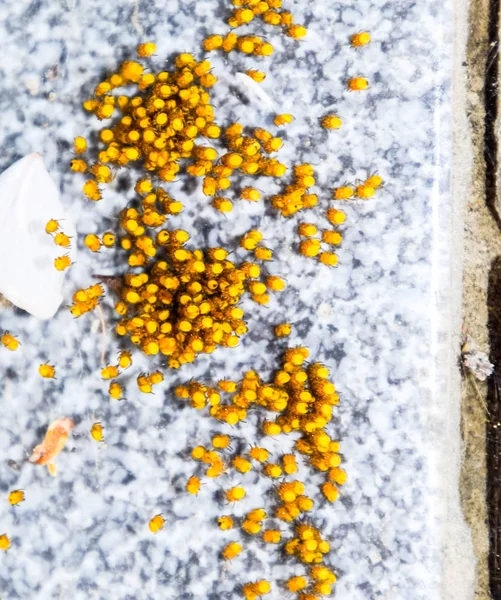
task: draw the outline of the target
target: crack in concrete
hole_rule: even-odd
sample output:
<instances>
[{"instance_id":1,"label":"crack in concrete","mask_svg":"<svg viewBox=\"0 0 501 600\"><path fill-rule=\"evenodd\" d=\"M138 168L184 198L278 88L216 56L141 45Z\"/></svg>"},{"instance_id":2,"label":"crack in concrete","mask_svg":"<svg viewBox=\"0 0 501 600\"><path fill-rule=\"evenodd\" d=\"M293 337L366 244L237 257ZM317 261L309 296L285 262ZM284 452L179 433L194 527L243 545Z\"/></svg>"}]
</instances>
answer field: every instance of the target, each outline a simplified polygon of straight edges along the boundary
<instances>
[{"instance_id":1,"label":"crack in concrete","mask_svg":"<svg viewBox=\"0 0 501 600\"><path fill-rule=\"evenodd\" d=\"M488 49L485 71L484 104L485 108L484 151L486 187L486 202L501 230L501 209L498 198L498 144L497 133L499 108L498 104L499 76L499 48L500 0L489 0L489 12L487 33L488 39Z\"/></svg>"}]
</instances>

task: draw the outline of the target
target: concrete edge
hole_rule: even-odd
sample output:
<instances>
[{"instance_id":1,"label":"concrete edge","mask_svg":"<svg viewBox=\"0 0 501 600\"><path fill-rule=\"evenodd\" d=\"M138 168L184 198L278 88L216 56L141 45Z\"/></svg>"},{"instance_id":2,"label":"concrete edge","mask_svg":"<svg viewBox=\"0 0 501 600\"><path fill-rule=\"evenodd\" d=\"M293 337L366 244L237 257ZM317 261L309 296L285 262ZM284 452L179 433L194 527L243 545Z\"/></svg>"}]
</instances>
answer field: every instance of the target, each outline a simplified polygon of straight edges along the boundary
<instances>
[{"instance_id":1,"label":"concrete edge","mask_svg":"<svg viewBox=\"0 0 501 600\"><path fill-rule=\"evenodd\" d=\"M450 179L451 206L449 248L450 275L448 301L448 315L442 316L449 321L444 324L448 333L447 354L444 358L444 371L449 380L447 398L441 398L449 404L449 418L445 425L446 438L454 445L451 455L445 456L442 473L449 472L450 476L445 484L446 504L444 535L442 600L469 600L474 598L476 583L476 562L470 530L465 520L461 504L459 486L464 450L460 432L461 416L461 374L457 364L460 349L462 320L462 288L464 208L471 184L473 157L471 131L467 113L467 74L465 65L469 26L469 0L453 0L453 34L451 111L452 127L452 163Z\"/></svg>"}]
</instances>

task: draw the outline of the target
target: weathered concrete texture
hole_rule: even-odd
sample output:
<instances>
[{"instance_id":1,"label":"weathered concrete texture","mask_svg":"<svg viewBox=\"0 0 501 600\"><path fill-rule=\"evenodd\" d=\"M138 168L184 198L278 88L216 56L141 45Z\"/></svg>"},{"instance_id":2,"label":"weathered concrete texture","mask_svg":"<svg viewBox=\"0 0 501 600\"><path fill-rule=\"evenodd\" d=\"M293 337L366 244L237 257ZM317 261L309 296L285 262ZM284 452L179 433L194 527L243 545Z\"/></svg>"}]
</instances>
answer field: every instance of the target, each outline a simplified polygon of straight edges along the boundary
<instances>
[{"instance_id":1,"label":"weathered concrete texture","mask_svg":"<svg viewBox=\"0 0 501 600\"><path fill-rule=\"evenodd\" d=\"M471 129L473 152L473 165L471 185L464 209L463 330L475 340L479 350L488 351L487 306L487 295L490 266L494 258L501 255L501 233L486 204L484 148L484 76L488 46L488 0L470 0L469 38L467 49L467 108ZM463 409L462 428L465 450L461 482L462 501L466 519L471 528L473 543L478 563L477 576L476 600L490 599L487 568L488 548L487 516L485 496L486 491L485 428L487 418L486 403L487 384L475 380L471 374L465 373L463 379Z\"/></svg>"}]
</instances>

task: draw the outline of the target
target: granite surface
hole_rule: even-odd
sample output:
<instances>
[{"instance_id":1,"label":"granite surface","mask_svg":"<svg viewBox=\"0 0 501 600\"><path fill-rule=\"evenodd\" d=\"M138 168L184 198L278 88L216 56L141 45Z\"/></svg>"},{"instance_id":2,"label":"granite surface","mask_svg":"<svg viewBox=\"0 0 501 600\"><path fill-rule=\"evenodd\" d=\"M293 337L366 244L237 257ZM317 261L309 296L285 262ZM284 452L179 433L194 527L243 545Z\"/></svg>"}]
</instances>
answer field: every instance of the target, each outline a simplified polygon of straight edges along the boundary
<instances>
[{"instance_id":1,"label":"granite surface","mask_svg":"<svg viewBox=\"0 0 501 600\"><path fill-rule=\"evenodd\" d=\"M0 327L18 335L23 345L17 353L0 352L0 532L12 537L12 549L0 555L0 599L199 599L240 598L239 584L264 577L273 582L272 599L288 597L279 583L303 569L256 540L245 540L243 553L230 564L219 559L221 547L242 534L218 531L214 518L230 510L217 499L220 490L241 481L249 495L231 511L238 515L258 506L270 506L270 484L254 471L205 482L197 498L183 491L187 478L197 470L188 452L196 444L208 444L211 432L228 431L242 451L257 440L257 412L238 428L223 427L173 397L171 387L192 377L235 377L246 368L272 372L285 345L274 338L271 326L285 319L294 324L291 344L307 344L312 358L327 363L342 397L330 434L340 438L349 478L338 503L328 506L316 492L319 478L302 465L299 473L317 504L313 518L333 546L328 561L340 576L335 596L342 599L431 600L442 598L442 527L447 509L438 469L441 425L435 356L438 315L437 288L447 276L447 248L441 248L438 227L449 205L450 129L449 125L451 29L450 2L342 2L300 0L283 2L310 31L299 43L258 21L246 29L267 36L277 49L271 60L238 56L214 57L215 73L222 79L215 92L216 119L223 124L237 117L246 125L269 125L271 112L254 95L234 84L234 73L260 65L269 74L262 86L279 112L292 112L297 120L284 131L284 162L308 161L316 166L322 209L332 205L329 189L379 172L386 184L373 200L342 205L347 214L339 267L332 271L297 255L296 219L280 219L263 204L238 203L228 218L215 212L200 191L174 184L172 195L185 203L186 210L176 223L192 232L194 244L235 245L240 234L257 225L276 254L269 271L286 277L289 287L265 308L244 300L250 330L237 349L221 349L179 372L170 372L152 396L139 394L134 379L153 364L140 356L122 379L127 385L126 402L110 401L100 371L103 344L107 361L113 361L120 346L113 334L113 297L106 298L103 307L107 331L103 342L99 317L93 313L74 321L66 307L46 323L11 308L1 308ZM69 172L72 138L98 127L79 107L100 79L143 40L156 40L155 67L177 51L196 52L206 34L226 31L227 4L221 0L146 0L107 2L92 0L4 0L0 5L0 111L1 170L28 152L41 151L78 230L78 256L65 288L68 303L75 288L90 285L92 274L113 274L124 270L112 250L93 255L83 247L84 234L111 229L117 212L134 196L127 174L121 174L96 205L84 200L81 178ZM77 426L59 459L57 478L25 460L53 418L70 416ZM319 116L334 111L345 123L339 131L327 133L318 127ZM371 88L365 93L348 93L345 80L356 75L367 76ZM364 49L350 48L349 35L360 30L370 30L374 41ZM47 360L56 365L57 381L40 381L37 365ZM259 440L277 455L293 444L290 438ZM154 537L147 528L149 518L160 512L166 517L166 527ZM104 424L105 444L97 444L88 434L93 421ZM6 495L13 488L25 489L26 502L10 507ZM307 219L325 226L321 211L311 212ZM276 192L273 183L258 181L265 194Z\"/></svg>"}]
</instances>

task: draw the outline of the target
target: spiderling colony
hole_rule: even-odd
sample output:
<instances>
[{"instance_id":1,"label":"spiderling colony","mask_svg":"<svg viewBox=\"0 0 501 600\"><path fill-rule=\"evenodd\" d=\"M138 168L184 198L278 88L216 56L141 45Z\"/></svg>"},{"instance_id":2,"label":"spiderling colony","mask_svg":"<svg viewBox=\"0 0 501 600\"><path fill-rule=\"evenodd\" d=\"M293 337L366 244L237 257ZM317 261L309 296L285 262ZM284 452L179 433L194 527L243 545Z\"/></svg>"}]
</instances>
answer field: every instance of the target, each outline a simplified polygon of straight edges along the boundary
<instances>
[{"instance_id":1,"label":"spiderling colony","mask_svg":"<svg viewBox=\"0 0 501 600\"><path fill-rule=\"evenodd\" d=\"M117 336L133 343L143 354L160 357L162 366L174 369L195 361L199 353L211 354L217 347L236 348L248 329L245 312L238 304L245 294L262 306L287 286L280 274L264 274L263 266L273 258L273 250L267 247L258 228L248 231L240 240L240 246L249 253L249 259L240 263L228 259L233 247L192 248L189 231L167 227L183 210L183 204L169 194L169 184L180 177L201 179L202 192L215 210L230 215L235 201L266 202L282 217L289 218L306 211L323 211L327 225L323 231L305 219L297 223L298 253L319 263L319 268L334 267L339 263L335 248L343 242L339 228L346 220L345 212L334 208L320 209L320 198L311 191L317 182L312 164L287 165L279 161L283 140L277 133L261 128L248 129L237 122L222 125L211 101L211 89L219 84L207 55L211 52L239 52L262 60L272 56L275 48L267 40L252 35L238 36L233 30L226 35L210 35L204 40L200 59L189 53L177 54L171 69L154 73L141 62L129 59L95 88L93 97L82 103L85 110L111 123L99 131L99 150L90 149L84 136L75 138L71 170L87 177L82 189L89 201L102 201L104 186L112 182L118 169L130 167L142 170L134 188L138 198L137 208L124 207L119 216L120 236L111 231L86 235L84 245L93 253L104 248L124 252L129 269L120 279L115 304ZM325 561L331 547L314 523L315 500L306 495L305 484L295 478L302 464L326 475L319 491L323 502L336 502L347 475L341 467L340 443L326 432L339 398L326 366L319 362L309 362L309 350L304 347L287 348L272 381L266 382L255 370L247 370L240 380L223 379L214 384L192 380L176 388L175 395L221 423L237 427L252 408L267 411L259 433L264 436L298 433L293 452L285 453L272 463L267 448L252 445L246 454L232 452L230 436L221 433L191 451L191 458L199 465L184 487L193 496L202 492L202 476L216 479L232 468L242 474L255 470L270 480L275 506L250 510L243 519L221 514L216 523L221 530L242 530L244 542L232 541L220 550L222 559L233 561L245 548L245 539L258 535L267 546L280 545L285 554L297 560L303 573L279 583L290 592L298 592L298 600L315 600L330 594L337 577ZM227 24L233 29L259 18L297 41L308 34L282 6L282 0L233 0L234 8ZM133 355L123 348L116 363L103 367L101 377L109 383L109 397L119 401L126 393L119 374L133 365ZM335 200L371 199L384 182L377 174L356 185L344 185L331 191ZM105 292L101 283L75 291L70 311L77 318L97 308ZM259 187L246 185L231 195L242 176L272 178L283 183L281 192L263 200ZM244 599L252 600L272 592L272 584L265 580L238 584ZM60 222L51 218L45 231L63 251L72 243ZM137 376L137 388L146 394L165 379L160 369ZM342 120L335 114L318 115L318 127L334 131L342 127ZM246 500L246 487L239 485L223 490L228 505ZM370 82L361 76L346 80L347 89L356 92L367 90ZM137 46L138 59L146 61L157 52L153 41ZM358 49L370 43L368 32L353 33L350 44ZM148 528L155 535L166 525L162 513L150 519ZM245 76L258 86L266 77L264 70L248 69ZM18 350L19 340L6 331L0 341L11 351ZM274 115L273 124L277 129L293 122L293 114ZM289 337L292 324L286 322L275 325L276 337ZM42 378L55 378L56 367L45 363L38 369ZM283 541L284 530L265 523L270 516L289 527L291 534ZM105 439L100 422L93 424L90 434L97 443ZM61 271L71 266L71 259L63 253L53 265ZM12 505L24 500L24 491L14 489L8 498ZM136 87L135 93L114 95L115 89ZM0 549L9 549L9 537L0 535Z\"/></svg>"}]
</instances>

